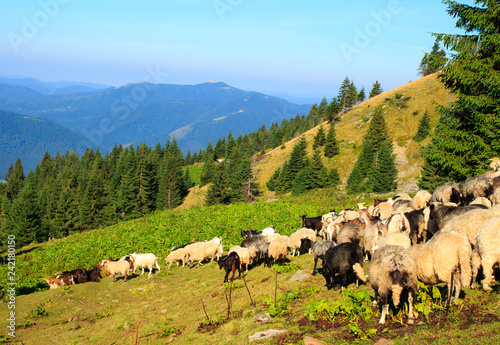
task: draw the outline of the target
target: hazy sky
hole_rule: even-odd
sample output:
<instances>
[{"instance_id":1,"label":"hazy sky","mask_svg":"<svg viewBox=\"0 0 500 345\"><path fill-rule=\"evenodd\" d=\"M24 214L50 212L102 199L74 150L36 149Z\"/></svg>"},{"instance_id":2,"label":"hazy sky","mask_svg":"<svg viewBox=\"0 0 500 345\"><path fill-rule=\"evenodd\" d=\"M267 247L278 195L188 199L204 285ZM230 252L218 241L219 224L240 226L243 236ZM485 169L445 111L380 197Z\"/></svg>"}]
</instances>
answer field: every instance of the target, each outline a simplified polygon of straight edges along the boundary
<instances>
[{"instance_id":1,"label":"hazy sky","mask_svg":"<svg viewBox=\"0 0 500 345\"><path fill-rule=\"evenodd\" d=\"M296 1L260 0L24 0L20 1L2 1L0 16L0 75L24 75L47 81L81 81L117 85L140 81L147 81L178 84L195 84L217 79L240 89L306 95L336 95L340 84L347 75L359 87L364 86L368 91L375 80L379 80L384 90L388 90L418 78L417 68L424 51L430 51L434 41L429 32L459 33L455 27L455 20L447 14L445 5L438 0L353 0L349 1L325 0ZM473 4L472 0L459 2Z\"/></svg>"}]
</instances>

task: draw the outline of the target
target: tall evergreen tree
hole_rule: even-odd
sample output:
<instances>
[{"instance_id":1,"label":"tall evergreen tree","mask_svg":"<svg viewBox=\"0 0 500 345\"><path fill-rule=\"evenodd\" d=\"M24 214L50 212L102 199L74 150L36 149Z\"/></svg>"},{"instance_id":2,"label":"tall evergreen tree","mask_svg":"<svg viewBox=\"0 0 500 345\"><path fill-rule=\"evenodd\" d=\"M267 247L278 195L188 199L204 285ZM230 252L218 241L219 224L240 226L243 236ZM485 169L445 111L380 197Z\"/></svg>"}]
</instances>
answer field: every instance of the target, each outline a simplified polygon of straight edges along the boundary
<instances>
[{"instance_id":1,"label":"tall evergreen tree","mask_svg":"<svg viewBox=\"0 0 500 345\"><path fill-rule=\"evenodd\" d=\"M317 103L314 103L311 107L310 111L309 112L308 116L311 120L312 121L312 125L313 127L315 126L315 122L319 114L319 111Z\"/></svg>"},{"instance_id":2,"label":"tall evergreen tree","mask_svg":"<svg viewBox=\"0 0 500 345\"><path fill-rule=\"evenodd\" d=\"M352 91L352 83L347 76L346 76L341 85L339 89L339 94L338 92L337 100L339 101L341 108L342 111L345 111L349 106L350 100L349 98Z\"/></svg>"},{"instance_id":3,"label":"tall evergreen tree","mask_svg":"<svg viewBox=\"0 0 500 345\"><path fill-rule=\"evenodd\" d=\"M326 112L328 105L328 103L326 97L323 97L319 105L318 106L318 116L321 117L326 117Z\"/></svg>"},{"instance_id":4,"label":"tall evergreen tree","mask_svg":"<svg viewBox=\"0 0 500 345\"><path fill-rule=\"evenodd\" d=\"M371 98L378 95L382 93L383 91L381 87L381 85L377 80L372 86L372 88L369 95L369 98Z\"/></svg>"},{"instance_id":5,"label":"tall evergreen tree","mask_svg":"<svg viewBox=\"0 0 500 345\"><path fill-rule=\"evenodd\" d=\"M366 96L364 85L360 90L357 97L358 99L358 101L363 102L365 100Z\"/></svg>"},{"instance_id":6,"label":"tall evergreen tree","mask_svg":"<svg viewBox=\"0 0 500 345\"><path fill-rule=\"evenodd\" d=\"M418 74L424 76L434 73L442 69L446 62L446 54L444 50L440 46L437 39L434 44L430 53L425 53L420 63L418 70Z\"/></svg>"},{"instance_id":7,"label":"tall evergreen tree","mask_svg":"<svg viewBox=\"0 0 500 345\"><path fill-rule=\"evenodd\" d=\"M279 180L279 177L281 172L281 168L279 166L274 172L273 174L266 184L266 185L270 191L274 191L276 190L276 186Z\"/></svg>"},{"instance_id":8,"label":"tall evergreen tree","mask_svg":"<svg viewBox=\"0 0 500 345\"><path fill-rule=\"evenodd\" d=\"M339 185L341 182L339 174L337 169L334 166L329 172L327 177L327 181L326 186L329 187L333 187Z\"/></svg>"},{"instance_id":9,"label":"tall evergreen tree","mask_svg":"<svg viewBox=\"0 0 500 345\"><path fill-rule=\"evenodd\" d=\"M341 104L336 97L334 97L328 106L326 110L326 117L330 122L339 120L339 114L342 110L342 106Z\"/></svg>"},{"instance_id":10,"label":"tall evergreen tree","mask_svg":"<svg viewBox=\"0 0 500 345\"><path fill-rule=\"evenodd\" d=\"M489 158L498 157L500 153L500 65L499 61L500 51L500 22L498 18L499 5L497 1L478 0L474 3L480 6L472 6L446 0L449 15L457 18L456 27L465 30L465 34L433 34L447 49L455 52L442 70L440 77L445 87L457 95L459 99L447 106L438 107L441 116L436 128L432 135L432 140L423 153L424 159L433 168L428 170L450 180L460 181L472 176L478 175L488 169Z\"/></svg>"},{"instance_id":11,"label":"tall evergreen tree","mask_svg":"<svg viewBox=\"0 0 500 345\"><path fill-rule=\"evenodd\" d=\"M329 128L326 139L324 150L324 155L329 158L331 158L336 155L337 155L341 152L340 151L336 136L335 123L331 121Z\"/></svg>"},{"instance_id":12,"label":"tall evergreen tree","mask_svg":"<svg viewBox=\"0 0 500 345\"><path fill-rule=\"evenodd\" d=\"M398 172L395 163L395 159L392 153L392 147L388 145L383 145L380 149L378 156L376 170L374 176L373 191L377 193L385 193L394 191L397 187L397 176Z\"/></svg>"},{"instance_id":13,"label":"tall evergreen tree","mask_svg":"<svg viewBox=\"0 0 500 345\"><path fill-rule=\"evenodd\" d=\"M15 162L14 166L10 166L6 175L5 180L7 181L6 192L7 197L12 201L16 198L22 187L23 182L24 178L24 171L21 159L19 157Z\"/></svg>"},{"instance_id":14,"label":"tall evergreen tree","mask_svg":"<svg viewBox=\"0 0 500 345\"><path fill-rule=\"evenodd\" d=\"M316 148L324 146L326 142L325 132L323 128L323 126L320 126L313 140L313 148Z\"/></svg>"},{"instance_id":15,"label":"tall evergreen tree","mask_svg":"<svg viewBox=\"0 0 500 345\"><path fill-rule=\"evenodd\" d=\"M419 123L418 129L416 135L412 138L416 141L419 142L423 140L427 137L429 136L431 127L430 121L430 117L429 112L425 111L423 116Z\"/></svg>"},{"instance_id":16,"label":"tall evergreen tree","mask_svg":"<svg viewBox=\"0 0 500 345\"><path fill-rule=\"evenodd\" d=\"M311 178L312 169L309 167L305 167L297 173L293 181L292 186L292 190L293 194L301 194L305 192L310 189L311 189L311 181L310 176Z\"/></svg>"},{"instance_id":17,"label":"tall evergreen tree","mask_svg":"<svg viewBox=\"0 0 500 345\"><path fill-rule=\"evenodd\" d=\"M224 163L216 165L215 169L213 181L209 184L207 192L205 196L205 204L208 206L218 204L229 204L230 200L229 194L227 189L228 187L225 165Z\"/></svg>"},{"instance_id":18,"label":"tall evergreen tree","mask_svg":"<svg viewBox=\"0 0 500 345\"><path fill-rule=\"evenodd\" d=\"M324 188L326 184L327 180L328 172L322 161L322 154L318 148L314 150L314 153L311 159L310 169L309 184L309 188L311 189Z\"/></svg>"}]
</instances>

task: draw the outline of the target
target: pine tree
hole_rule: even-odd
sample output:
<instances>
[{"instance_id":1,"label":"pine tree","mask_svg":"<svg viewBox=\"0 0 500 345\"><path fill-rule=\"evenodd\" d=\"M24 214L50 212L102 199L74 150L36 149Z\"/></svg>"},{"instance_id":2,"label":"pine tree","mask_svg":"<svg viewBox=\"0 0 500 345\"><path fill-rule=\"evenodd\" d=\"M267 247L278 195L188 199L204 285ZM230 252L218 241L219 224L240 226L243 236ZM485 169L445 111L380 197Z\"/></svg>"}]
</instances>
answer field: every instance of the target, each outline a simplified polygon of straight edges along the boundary
<instances>
[{"instance_id":1,"label":"pine tree","mask_svg":"<svg viewBox=\"0 0 500 345\"><path fill-rule=\"evenodd\" d=\"M324 155L329 158L331 158L336 155L337 155L341 152L340 151L336 137L335 123L331 121L330 126L327 135L324 150Z\"/></svg>"},{"instance_id":2,"label":"pine tree","mask_svg":"<svg viewBox=\"0 0 500 345\"><path fill-rule=\"evenodd\" d=\"M295 175L304 167L308 164L307 153L306 151L307 147L307 141L303 136L299 138L299 139L294 146L289 160L290 168L293 175Z\"/></svg>"},{"instance_id":3,"label":"pine tree","mask_svg":"<svg viewBox=\"0 0 500 345\"><path fill-rule=\"evenodd\" d=\"M333 187L338 185L341 183L339 174L337 169L335 167L331 169L328 174L326 186L331 187Z\"/></svg>"},{"instance_id":4,"label":"pine tree","mask_svg":"<svg viewBox=\"0 0 500 345\"><path fill-rule=\"evenodd\" d=\"M241 188L241 193L240 200L249 203L253 202L260 193L260 188L259 184L255 181L252 170L251 165L251 161L248 159L244 159L240 164L239 169L239 173Z\"/></svg>"},{"instance_id":5,"label":"pine tree","mask_svg":"<svg viewBox=\"0 0 500 345\"><path fill-rule=\"evenodd\" d=\"M214 148L215 159L216 158L220 158L225 157L226 149L225 139L223 138L219 138Z\"/></svg>"},{"instance_id":6,"label":"pine tree","mask_svg":"<svg viewBox=\"0 0 500 345\"><path fill-rule=\"evenodd\" d=\"M358 99L358 101L362 102L364 101L366 97L364 85L360 90L357 97Z\"/></svg>"},{"instance_id":7,"label":"pine tree","mask_svg":"<svg viewBox=\"0 0 500 345\"><path fill-rule=\"evenodd\" d=\"M499 4L494 1L479 0L474 3L483 7L476 7L445 0L450 15L457 18L456 27L465 30L465 34L433 34L446 49L456 52L441 71L440 78L446 88L457 94L458 99L448 106L438 107L441 116L436 128L431 136L432 140L423 153L424 160L433 168L429 170L448 180L461 181L471 176L479 175L488 169L489 159L500 155L500 100L499 96L500 88L500 22L498 18Z\"/></svg>"},{"instance_id":8,"label":"pine tree","mask_svg":"<svg viewBox=\"0 0 500 345\"><path fill-rule=\"evenodd\" d=\"M326 110L326 117L330 122L339 120L339 114L342 110L342 106L336 97L334 97L328 106Z\"/></svg>"},{"instance_id":9,"label":"pine tree","mask_svg":"<svg viewBox=\"0 0 500 345\"><path fill-rule=\"evenodd\" d=\"M392 153L392 146L385 145L380 148L380 150L377 161L377 165L376 170L374 176L373 191L377 193L386 193L394 191L397 187L397 176L398 172L395 163L394 155Z\"/></svg>"},{"instance_id":10,"label":"pine tree","mask_svg":"<svg viewBox=\"0 0 500 345\"><path fill-rule=\"evenodd\" d=\"M432 48L431 53L425 53L420 63L418 70L418 74L424 76L434 73L442 69L446 62L446 54L444 49L440 48L438 40L436 40Z\"/></svg>"},{"instance_id":11,"label":"pine tree","mask_svg":"<svg viewBox=\"0 0 500 345\"><path fill-rule=\"evenodd\" d=\"M301 194L305 192L310 189L311 189L311 184L310 176L311 178L312 169L309 167L305 167L297 173L293 181L292 188L293 195L294 194Z\"/></svg>"},{"instance_id":12,"label":"pine tree","mask_svg":"<svg viewBox=\"0 0 500 345\"><path fill-rule=\"evenodd\" d=\"M203 166L200 178L200 187L201 187L213 181L213 180L215 173L215 166L214 161L213 154L212 152L212 156L208 156Z\"/></svg>"},{"instance_id":13,"label":"pine tree","mask_svg":"<svg viewBox=\"0 0 500 345\"><path fill-rule=\"evenodd\" d=\"M17 196L21 190L24 178L24 171L20 157L15 162L14 166L10 166L6 175L5 180L7 181L6 192L7 197L12 201L17 198Z\"/></svg>"},{"instance_id":14,"label":"pine tree","mask_svg":"<svg viewBox=\"0 0 500 345\"><path fill-rule=\"evenodd\" d=\"M346 76L341 85L339 89L339 92L337 98L341 106L341 110L344 112L349 106L349 96L352 91L352 83L347 76Z\"/></svg>"},{"instance_id":15,"label":"pine tree","mask_svg":"<svg viewBox=\"0 0 500 345\"><path fill-rule=\"evenodd\" d=\"M326 141L325 132L323 128L323 126L320 126L313 140L313 148L317 148L325 145Z\"/></svg>"},{"instance_id":16,"label":"pine tree","mask_svg":"<svg viewBox=\"0 0 500 345\"><path fill-rule=\"evenodd\" d=\"M279 180L279 177L281 172L281 168L279 167L278 167L273 174L266 184L266 185L270 191L274 191L276 190L276 186Z\"/></svg>"},{"instance_id":17,"label":"pine tree","mask_svg":"<svg viewBox=\"0 0 500 345\"><path fill-rule=\"evenodd\" d=\"M412 138L416 141L419 142L425 139L430 133L430 117L427 111L425 111L423 116L419 123L418 129L416 135Z\"/></svg>"},{"instance_id":18,"label":"pine tree","mask_svg":"<svg viewBox=\"0 0 500 345\"><path fill-rule=\"evenodd\" d=\"M358 92L356 87L353 81L352 80L349 86L349 89L347 97L346 104L348 107L352 107L354 105L358 102Z\"/></svg>"},{"instance_id":19,"label":"pine tree","mask_svg":"<svg viewBox=\"0 0 500 345\"><path fill-rule=\"evenodd\" d=\"M13 203L10 211L8 223L9 232L16 237L16 245L20 247L36 241L41 242L47 240L47 234L42 233L42 216L36 189L36 182L35 177L32 171L30 171L24 182L23 186Z\"/></svg>"},{"instance_id":20,"label":"pine tree","mask_svg":"<svg viewBox=\"0 0 500 345\"><path fill-rule=\"evenodd\" d=\"M161 163L159 187L156 206L161 209L167 208L172 209L180 205L184 197L187 193L184 180L184 174L182 170L182 153L174 137L173 138Z\"/></svg>"},{"instance_id":21,"label":"pine tree","mask_svg":"<svg viewBox=\"0 0 500 345\"><path fill-rule=\"evenodd\" d=\"M354 194L359 193L361 192L363 187L362 187L364 180L362 175L361 174L357 165L355 165L348 178L347 183L347 193L350 194Z\"/></svg>"},{"instance_id":22,"label":"pine tree","mask_svg":"<svg viewBox=\"0 0 500 345\"><path fill-rule=\"evenodd\" d=\"M227 182L225 166L223 163L216 166L213 180L208 187L208 189L205 198L205 204L208 206L218 204L229 204L230 198L227 189Z\"/></svg>"},{"instance_id":23,"label":"pine tree","mask_svg":"<svg viewBox=\"0 0 500 345\"><path fill-rule=\"evenodd\" d=\"M310 173L308 186L310 190L311 189L324 188L326 184L327 180L327 168L323 165L321 153L319 149L315 149L313 155L311 159L310 169L309 173Z\"/></svg>"},{"instance_id":24,"label":"pine tree","mask_svg":"<svg viewBox=\"0 0 500 345\"><path fill-rule=\"evenodd\" d=\"M371 98L378 95L382 93L383 91L381 87L381 85L377 80L372 86L372 88L369 95L369 98Z\"/></svg>"},{"instance_id":25,"label":"pine tree","mask_svg":"<svg viewBox=\"0 0 500 345\"><path fill-rule=\"evenodd\" d=\"M318 110L317 112L319 117L326 117L326 112L328 105L328 101L327 103L326 97L323 97L319 105L318 106Z\"/></svg>"},{"instance_id":26,"label":"pine tree","mask_svg":"<svg viewBox=\"0 0 500 345\"><path fill-rule=\"evenodd\" d=\"M312 121L312 127L316 126L315 125L316 118L318 117L319 113L319 111L317 103L314 103L311 107L310 111L309 112L308 116Z\"/></svg>"}]
</instances>

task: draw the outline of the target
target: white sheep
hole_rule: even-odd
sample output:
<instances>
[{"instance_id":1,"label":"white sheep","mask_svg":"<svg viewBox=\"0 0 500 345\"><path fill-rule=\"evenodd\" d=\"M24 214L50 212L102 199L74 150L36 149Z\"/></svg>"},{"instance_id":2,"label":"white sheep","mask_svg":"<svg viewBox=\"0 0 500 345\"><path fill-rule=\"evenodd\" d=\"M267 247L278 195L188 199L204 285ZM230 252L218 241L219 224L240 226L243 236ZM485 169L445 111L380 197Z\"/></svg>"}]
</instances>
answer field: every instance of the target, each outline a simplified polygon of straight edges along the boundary
<instances>
[{"instance_id":1,"label":"white sheep","mask_svg":"<svg viewBox=\"0 0 500 345\"><path fill-rule=\"evenodd\" d=\"M478 209L472 210L462 214L456 216L447 221L443 228L442 227L441 232L446 232L455 231L460 233L466 236L471 244L471 245L476 246L476 237L481 227L490 219L497 216L500 216L500 205L489 209Z\"/></svg>"},{"instance_id":2,"label":"white sheep","mask_svg":"<svg viewBox=\"0 0 500 345\"><path fill-rule=\"evenodd\" d=\"M154 254L150 253L142 254L138 254L134 252L134 253L128 255L132 258L134 268L133 272L134 274L137 268L142 268L142 276L144 273L144 268L148 268L149 272L148 277L151 277L152 275L153 268L157 268L159 272L160 270L161 272L159 264L158 266L157 258Z\"/></svg>"},{"instance_id":3,"label":"white sheep","mask_svg":"<svg viewBox=\"0 0 500 345\"><path fill-rule=\"evenodd\" d=\"M268 243L270 243L281 236L279 233L273 233L275 234L267 235L266 235Z\"/></svg>"},{"instance_id":4,"label":"white sheep","mask_svg":"<svg viewBox=\"0 0 500 345\"><path fill-rule=\"evenodd\" d=\"M427 191L423 190L419 190L415 195L412 200L412 207L415 209L426 208L432 196L432 194Z\"/></svg>"},{"instance_id":5,"label":"white sheep","mask_svg":"<svg viewBox=\"0 0 500 345\"><path fill-rule=\"evenodd\" d=\"M197 260L198 264L197 267L203 264L201 262L211 257L212 262L214 255L218 260L222 255L222 245L220 241L211 240L207 242L203 243L203 245L197 246L196 250L190 255L187 264L190 265Z\"/></svg>"},{"instance_id":6,"label":"white sheep","mask_svg":"<svg viewBox=\"0 0 500 345\"><path fill-rule=\"evenodd\" d=\"M251 263L251 259L250 252L248 248L244 248L238 245L237 245L235 246L234 246L230 249L228 255L232 252L236 252L240 258L240 270L244 269L243 268L243 265L245 265L245 271L248 272L248 267Z\"/></svg>"},{"instance_id":7,"label":"white sheep","mask_svg":"<svg viewBox=\"0 0 500 345\"><path fill-rule=\"evenodd\" d=\"M288 244L287 242L288 248L292 249L292 256L294 256L296 249L299 253L297 254L300 255L301 239L304 238L308 238L315 243L316 239L316 234L314 230L309 229L305 228L301 228L289 236L288 240Z\"/></svg>"},{"instance_id":8,"label":"white sheep","mask_svg":"<svg viewBox=\"0 0 500 345\"><path fill-rule=\"evenodd\" d=\"M287 255L288 245L288 236L283 235L275 239L269 244L268 255L269 258L274 260L275 263L279 261L280 259L284 260L285 259ZM269 259L269 264L270 266L271 262Z\"/></svg>"},{"instance_id":9,"label":"white sheep","mask_svg":"<svg viewBox=\"0 0 500 345\"><path fill-rule=\"evenodd\" d=\"M384 324L389 310L389 296L392 291L392 299L395 307L399 307L401 293L405 288L409 291L408 298L408 324L413 324L414 320L413 307L413 298L416 294L418 287L416 269L416 265L409 251L400 246L391 245L387 245L376 250L372 258L369 269L370 284L375 292L374 306L376 303L379 295L383 302L382 313L379 324Z\"/></svg>"},{"instance_id":10,"label":"white sheep","mask_svg":"<svg viewBox=\"0 0 500 345\"><path fill-rule=\"evenodd\" d=\"M130 266L129 262L124 260L122 261L116 261L105 260L101 261L101 266L108 270L108 271L113 277L113 281L115 281L115 275L119 274L120 275L124 275L124 281L126 281L129 273Z\"/></svg>"},{"instance_id":11,"label":"white sheep","mask_svg":"<svg viewBox=\"0 0 500 345\"><path fill-rule=\"evenodd\" d=\"M359 225L352 223L348 223L344 225L344 226L337 230L337 235L336 237L337 241L337 245L344 243L350 242L359 245L363 250L364 246L363 238L364 234L364 229Z\"/></svg>"},{"instance_id":12,"label":"white sheep","mask_svg":"<svg viewBox=\"0 0 500 345\"><path fill-rule=\"evenodd\" d=\"M492 279L493 271L494 266L500 263L500 216L496 216L488 220L480 229L476 238L476 245L474 249L472 258L473 268L473 272L472 287L475 288L475 281L479 267L482 265L484 278L481 282L483 289L487 291L492 290L489 286Z\"/></svg>"},{"instance_id":13,"label":"white sheep","mask_svg":"<svg viewBox=\"0 0 500 345\"><path fill-rule=\"evenodd\" d=\"M407 233L403 233L401 232L399 233L393 233L383 238L379 237L377 244L373 249L372 247L372 252L374 252L380 248L387 245L398 245L408 250L411 246L411 241Z\"/></svg>"},{"instance_id":14,"label":"white sheep","mask_svg":"<svg viewBox=\"0 0 500 345\"><path fill-rule=\"evenodd\" d=\"M267 227L261 231L261 234L266 236L271 235L277 232L276 231L276 230L274 226L271 226Z\"/></svg>"},{"instance_id":15,"label":"white sheep","mask_svg":"<svg viewBox=\"0 0 500 345\"><path fill-rule=\"evenodd\" d=\"M500 187L498 188L496 188L493 193L490 197L490 199L492 203L493 206L500 204Z\"/></svg>"},{"instance_id":16,"label":"white sheep","mask_svg":"<svg viewBox=\"0 0 500 345\"><path fill-rule=\"evenodd\" d=\"M473 200L470 204L470 205L477 204L483 205L489 208L493 207L492 206L492 202L488 199L484 197L477 197L477 198Z\"/></svg>"},{"instance_id":17,"label":"white sheep","mask_svg":"<svg viewBox=\"0 0 500 345\"><path fill-rule=\"evenodd\" d=\"M453 288L455 288L455 298L458 298L462 287L469 286L471 279L471 266L470 262L471 254L471 247L467 237L457 232L437 232L427 243L411 245L410 251L414 259L417 266L417 275L419 280L426 284L436 284L442 282L447 283L448 292L446 304L450 303L453 292Z\"/></svg>"},{"instance_id":18,"label":"white sheep","mask_svg":"<svg viewBox=\"0 0 500 345\"><path fill-rule=\"evenodd\" d=\"M168 269L170 269L171 265L173 262L177 262L177 266L179 266L179 261L182 261L182 267L184 267L186 262L187 262L188 256L187 247L183 247L185 248L180 248L172 251L165 259L165 264L169 263Z\"/></svg>"}]
</instances>

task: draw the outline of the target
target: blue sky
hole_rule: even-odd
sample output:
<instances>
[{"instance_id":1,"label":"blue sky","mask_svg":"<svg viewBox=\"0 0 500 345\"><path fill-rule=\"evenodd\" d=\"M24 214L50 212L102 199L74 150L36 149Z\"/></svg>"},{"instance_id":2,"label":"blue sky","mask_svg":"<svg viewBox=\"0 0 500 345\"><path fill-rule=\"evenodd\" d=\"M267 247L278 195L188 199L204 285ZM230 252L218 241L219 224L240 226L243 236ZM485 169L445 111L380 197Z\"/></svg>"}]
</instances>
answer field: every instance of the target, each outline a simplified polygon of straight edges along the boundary
<instances>
[{"instance_id":1,"label":"blue sky","mask_svg":"<svg viewBox=\"0 0 500 345\"><path fill-rule=\"evenodd\" d=\"M240 89L303 95L336 95L341 82L347 75L359 87L364 86L368 91L375 80L379 80L384 90L388 90L418 78L417 68L424 51L430 51L435 39L428 32L460 33L455 28L455 20L447 14L446 7L441 1L391 0L364 0L348 1L326 0L297 1L249 0L25 0L3 2L0 14L0 75L24 75L47 81L65 80L118 85L145 80L175 84L195 84L217 79ZM472 0L460 2L472 4Z\"/></svg>"}]
</instances>

